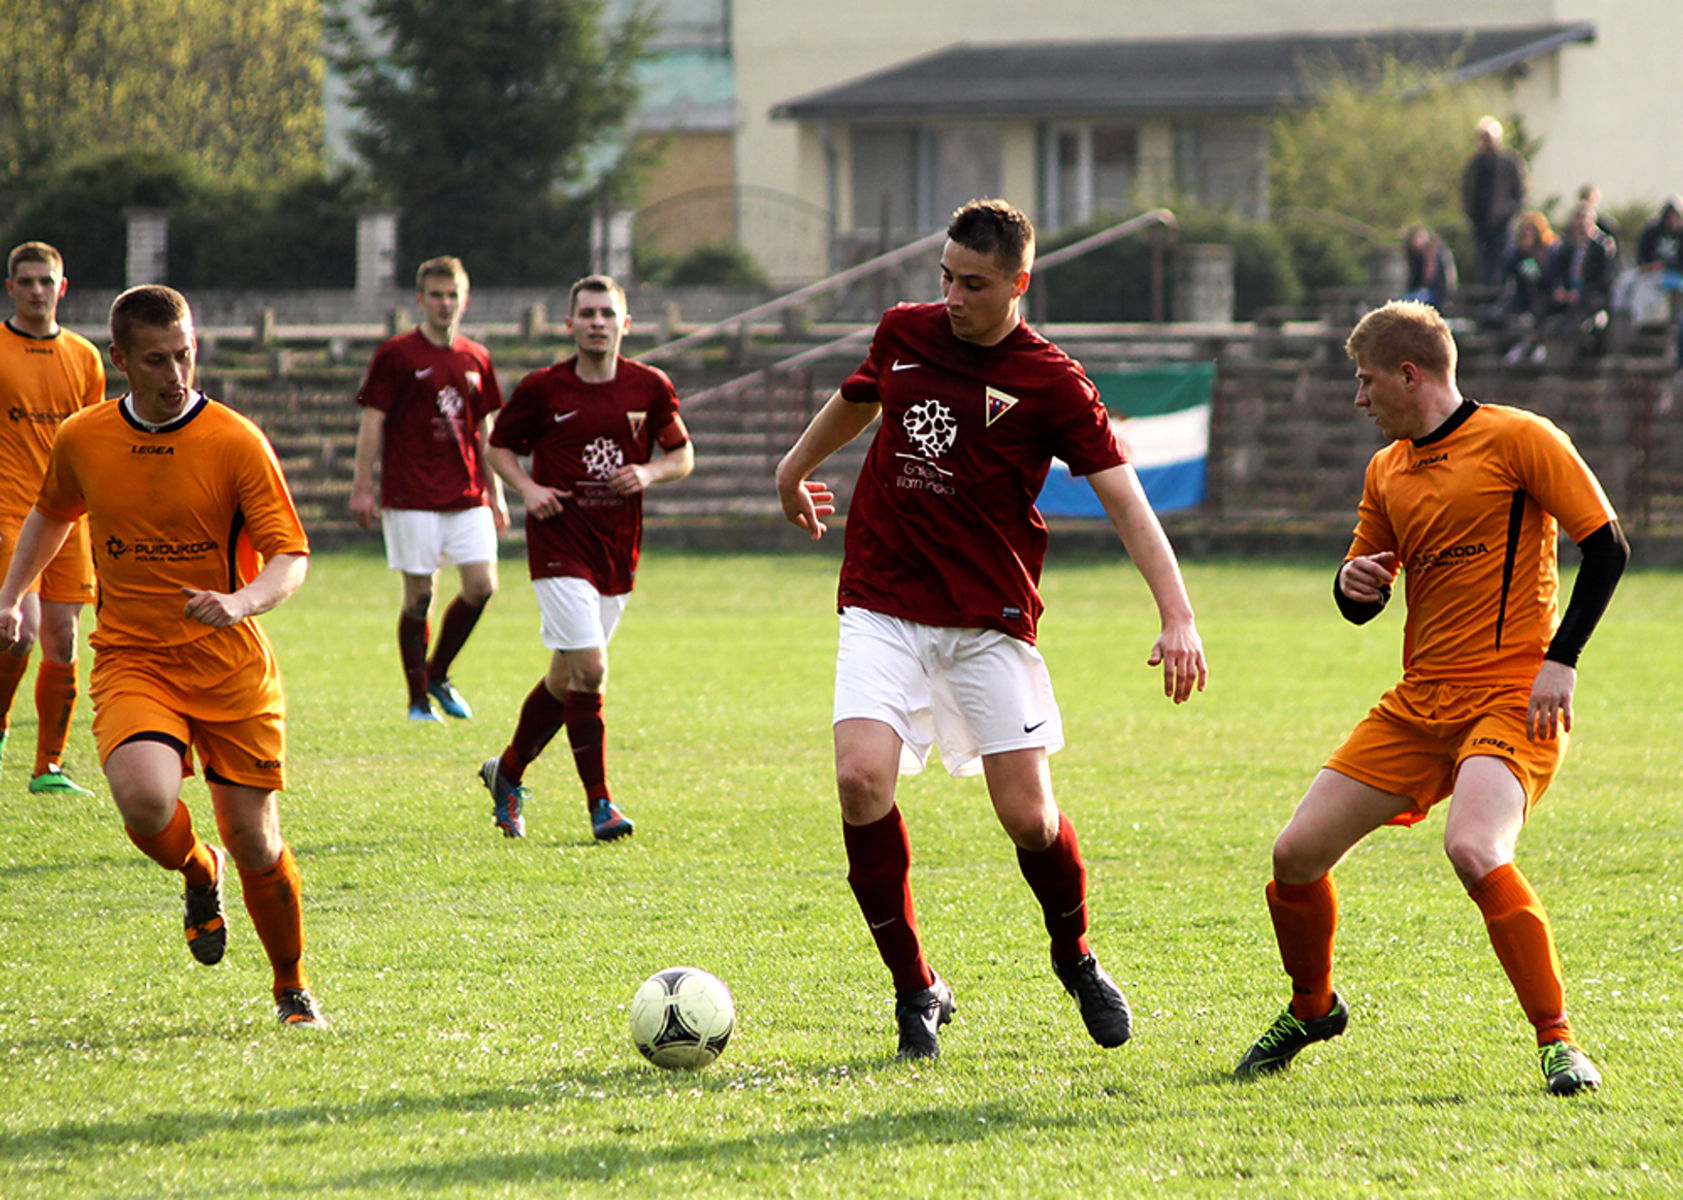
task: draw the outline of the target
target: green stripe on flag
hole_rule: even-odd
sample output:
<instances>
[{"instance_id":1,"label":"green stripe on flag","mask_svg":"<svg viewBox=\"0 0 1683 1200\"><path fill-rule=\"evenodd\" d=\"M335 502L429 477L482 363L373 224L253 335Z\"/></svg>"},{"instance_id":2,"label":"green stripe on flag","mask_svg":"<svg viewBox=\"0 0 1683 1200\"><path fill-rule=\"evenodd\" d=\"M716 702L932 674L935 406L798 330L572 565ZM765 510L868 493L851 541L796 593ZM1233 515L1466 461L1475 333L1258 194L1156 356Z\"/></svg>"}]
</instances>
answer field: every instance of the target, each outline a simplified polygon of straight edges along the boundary
<instances>
[{"instance_id":1,"label":"green stripe on flag","mask_svg":"<svg viewBox=\"0 0 1683 1200\"><path fill-rule=\"evenodd\" d=\"M1143 417L1170 414L1211 402L1215 373L1214 362L1160 364L1092 373L1090 378L1099 391L1107 410L1118 417Z\"/></svg>"}]
</instances>

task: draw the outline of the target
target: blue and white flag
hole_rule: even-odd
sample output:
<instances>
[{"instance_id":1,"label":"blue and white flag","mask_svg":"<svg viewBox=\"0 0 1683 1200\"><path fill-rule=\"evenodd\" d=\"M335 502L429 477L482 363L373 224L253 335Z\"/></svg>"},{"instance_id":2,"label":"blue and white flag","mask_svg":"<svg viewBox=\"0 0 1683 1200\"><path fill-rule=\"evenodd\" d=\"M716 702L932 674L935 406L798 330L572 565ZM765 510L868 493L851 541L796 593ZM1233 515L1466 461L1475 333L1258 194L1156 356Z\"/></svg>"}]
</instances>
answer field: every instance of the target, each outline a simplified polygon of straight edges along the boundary
<instances>
[{"instance_id":1,"label":"blue and white flag","mask_svg":"<svg viewBox=\"0 0 1683 1200\"><path fill-rule=\"evenodd\" d=\"M1111 416L1112 425L1155 511L1162 513L1193 507L1204 501L1211 403L1215 373L1214 363L1160 364L1091 375ZM1036 506L1047 516L1104 517L1103 509L1085 479L1072 477L1066 464L1055 459Z\"/></svg>"}]
</instances>

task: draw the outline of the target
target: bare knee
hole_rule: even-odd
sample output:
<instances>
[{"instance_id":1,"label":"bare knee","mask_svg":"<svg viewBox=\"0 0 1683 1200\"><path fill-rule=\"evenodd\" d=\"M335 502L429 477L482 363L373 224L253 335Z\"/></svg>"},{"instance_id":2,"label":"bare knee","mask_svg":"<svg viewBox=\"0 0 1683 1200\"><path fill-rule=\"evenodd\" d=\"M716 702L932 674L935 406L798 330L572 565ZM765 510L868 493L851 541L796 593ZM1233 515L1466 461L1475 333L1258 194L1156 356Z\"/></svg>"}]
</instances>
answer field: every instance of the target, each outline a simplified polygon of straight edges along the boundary
<instances>
[{"instance_id":1,"label":"bare knee","mask_svg":"<svg viewBox=\"0 0 1683 1200\"><path fill-rule=\"evenodd\" d=\"M1057 840L1059 826L1059 812L1055 805L1039 808L997 812L1001 824L1007 834L1018 848L1032 852L1045 851Z\"/></svg>"},{"instance_id":2,"label":"bare knee","mask_svg":"<svg viewBox=\"0 0 1683 1200\"><path fill-rule=\"evenodd\" d=\"M494 595L497 589L496 578L486 575L463 576L458 594L463 602L474 608L482 608Z\"/></svg>"},{"instance_id":3,"label":"bare knee","mask_svg":"<svg viewBox=\"0 0 1683 1200\"><path fill-rule=\"evenodd\" d=\"M1289 884L1303 884L1312 883L1330 871L1334 863L1325 861L1325 856L1316 845L1297 835L1289 825L1279 836L1273 846L1272 857L1273 878L1279 882Z\"/></svg>"},{"instance_id":4,"label":"bare knee","mask_svg":"<svg viewBox=\"0 0 1683 1200\"><path fill-rule=\"evenodd\" d=\"M1496 845L1485 839L1446 832L1444 847L1445 853L1463 886L1470 889L1492 872L1512 859L1506 848Z\"/></svg>"},{"instance_id":5,"label":"bare knee","mask_svg":"<svg viewBox=\"0 0 1683 1200\"><path fill-rule=\"evenodd\" d=\"M892 774L885 774L880 767L859 759L842 758L838 760L836 772L838 793L843 819L849 825L868 824L880 819L892 808L894 780Z\"/></svg>"}]
</instances>

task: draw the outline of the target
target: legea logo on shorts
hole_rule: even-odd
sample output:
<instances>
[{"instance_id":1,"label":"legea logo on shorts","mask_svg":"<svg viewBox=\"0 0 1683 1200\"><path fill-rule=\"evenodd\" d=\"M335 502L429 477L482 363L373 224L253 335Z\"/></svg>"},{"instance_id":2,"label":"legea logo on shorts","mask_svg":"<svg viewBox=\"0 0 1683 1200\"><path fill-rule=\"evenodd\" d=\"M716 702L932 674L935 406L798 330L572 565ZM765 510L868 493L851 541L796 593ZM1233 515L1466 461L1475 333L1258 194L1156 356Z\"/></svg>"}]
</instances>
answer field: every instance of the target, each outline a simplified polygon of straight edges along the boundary
<instances>
[{"instance_id":1,"label":"legea logo on shorts","mask_svg":"<svg viewBox=\"0 0 1683 1200\"><path fill-rule=\"evenodd\" d=\"M1498 749L1510 755L1516 753L1516 749L1513 745L1498 738L1487 736L1480 736L1472 739L1470 746L1475 747L1486 746Z\"/></svg>"}]
</instances>

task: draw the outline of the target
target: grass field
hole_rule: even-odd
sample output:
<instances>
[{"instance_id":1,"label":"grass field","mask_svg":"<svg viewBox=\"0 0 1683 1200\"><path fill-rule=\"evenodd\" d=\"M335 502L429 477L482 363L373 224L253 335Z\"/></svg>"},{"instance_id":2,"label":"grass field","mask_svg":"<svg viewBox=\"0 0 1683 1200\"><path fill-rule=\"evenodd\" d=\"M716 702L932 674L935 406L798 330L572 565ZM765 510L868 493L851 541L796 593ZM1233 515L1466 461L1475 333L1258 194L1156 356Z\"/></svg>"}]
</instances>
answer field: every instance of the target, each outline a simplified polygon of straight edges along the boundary
<instances>
[{"instance_id":1,"label":"grass field","mask_svg":"<svg viewBox=\"0 0 1683 1200\"><path fill-rule=\"evenodd\" d=\"M476 719L424 728L404 720L394 643L397 586L371 556L319 555L304 591L265 621L281 653L293 709L285 828L305 875L310 972L335 1029L319 1037L276 1026L262 953L233 894L227 961L198 968L180 940L178 885L127 843L93 766L85 709L73 735L71 767L99 796L47 807L23 793L32 705L19 702L0 802L0 1197L606 1196L897 1197L1673 1197L1683 1193L1683 837L1677 722L1683 710L1683 579L1634 572L1585 656L1572 757L1520 844L1520 863L1551 908L1579 1034L1608 1077L1602 1093L1563 1101L1544 1094L1527 1025L1440 848L1441 820L1376 835L1339 869L1344 912L1336 977L1354 1012L1345 1037L1307 1051L1285 1077L1239 1085L1227 1073L1286 998L1262 896L1272 838L1320 761L1398 671L1401 605L1362 630L1339 621L1329 598L1331 565L1193 564L1187 571L1214 672L1208 693L1176 710L1143 662L1155 628L1145 587L1126 565L1054 560L1043 632L1071 743L1053 762L1060 800L1078 824L1090 869L1095 949L1134 1001L1137 1035L1121 1050L1097 1050L1049 973L1038 915L980 785L935 770L902 784L925 942L960 1004L937 1064L895 1064L890 993L844 880L827 731L834 639L834 561L813 557L688 557L653 551L615 648L608 708L611 777L639 832L628 843L593 845L568 756L552 752L532 769L528 839L497 837L475 769L505 743L518 703L544 668L533 600L518 560L455 672ZM699 1075L663 1074L639 1059L624 1028L631 992L652 970L682 962L711 968L735 989L739 1027L725 1058ZM212 827L202 783L187 788L201 830Z\"/></svg>"}]
</instances>

